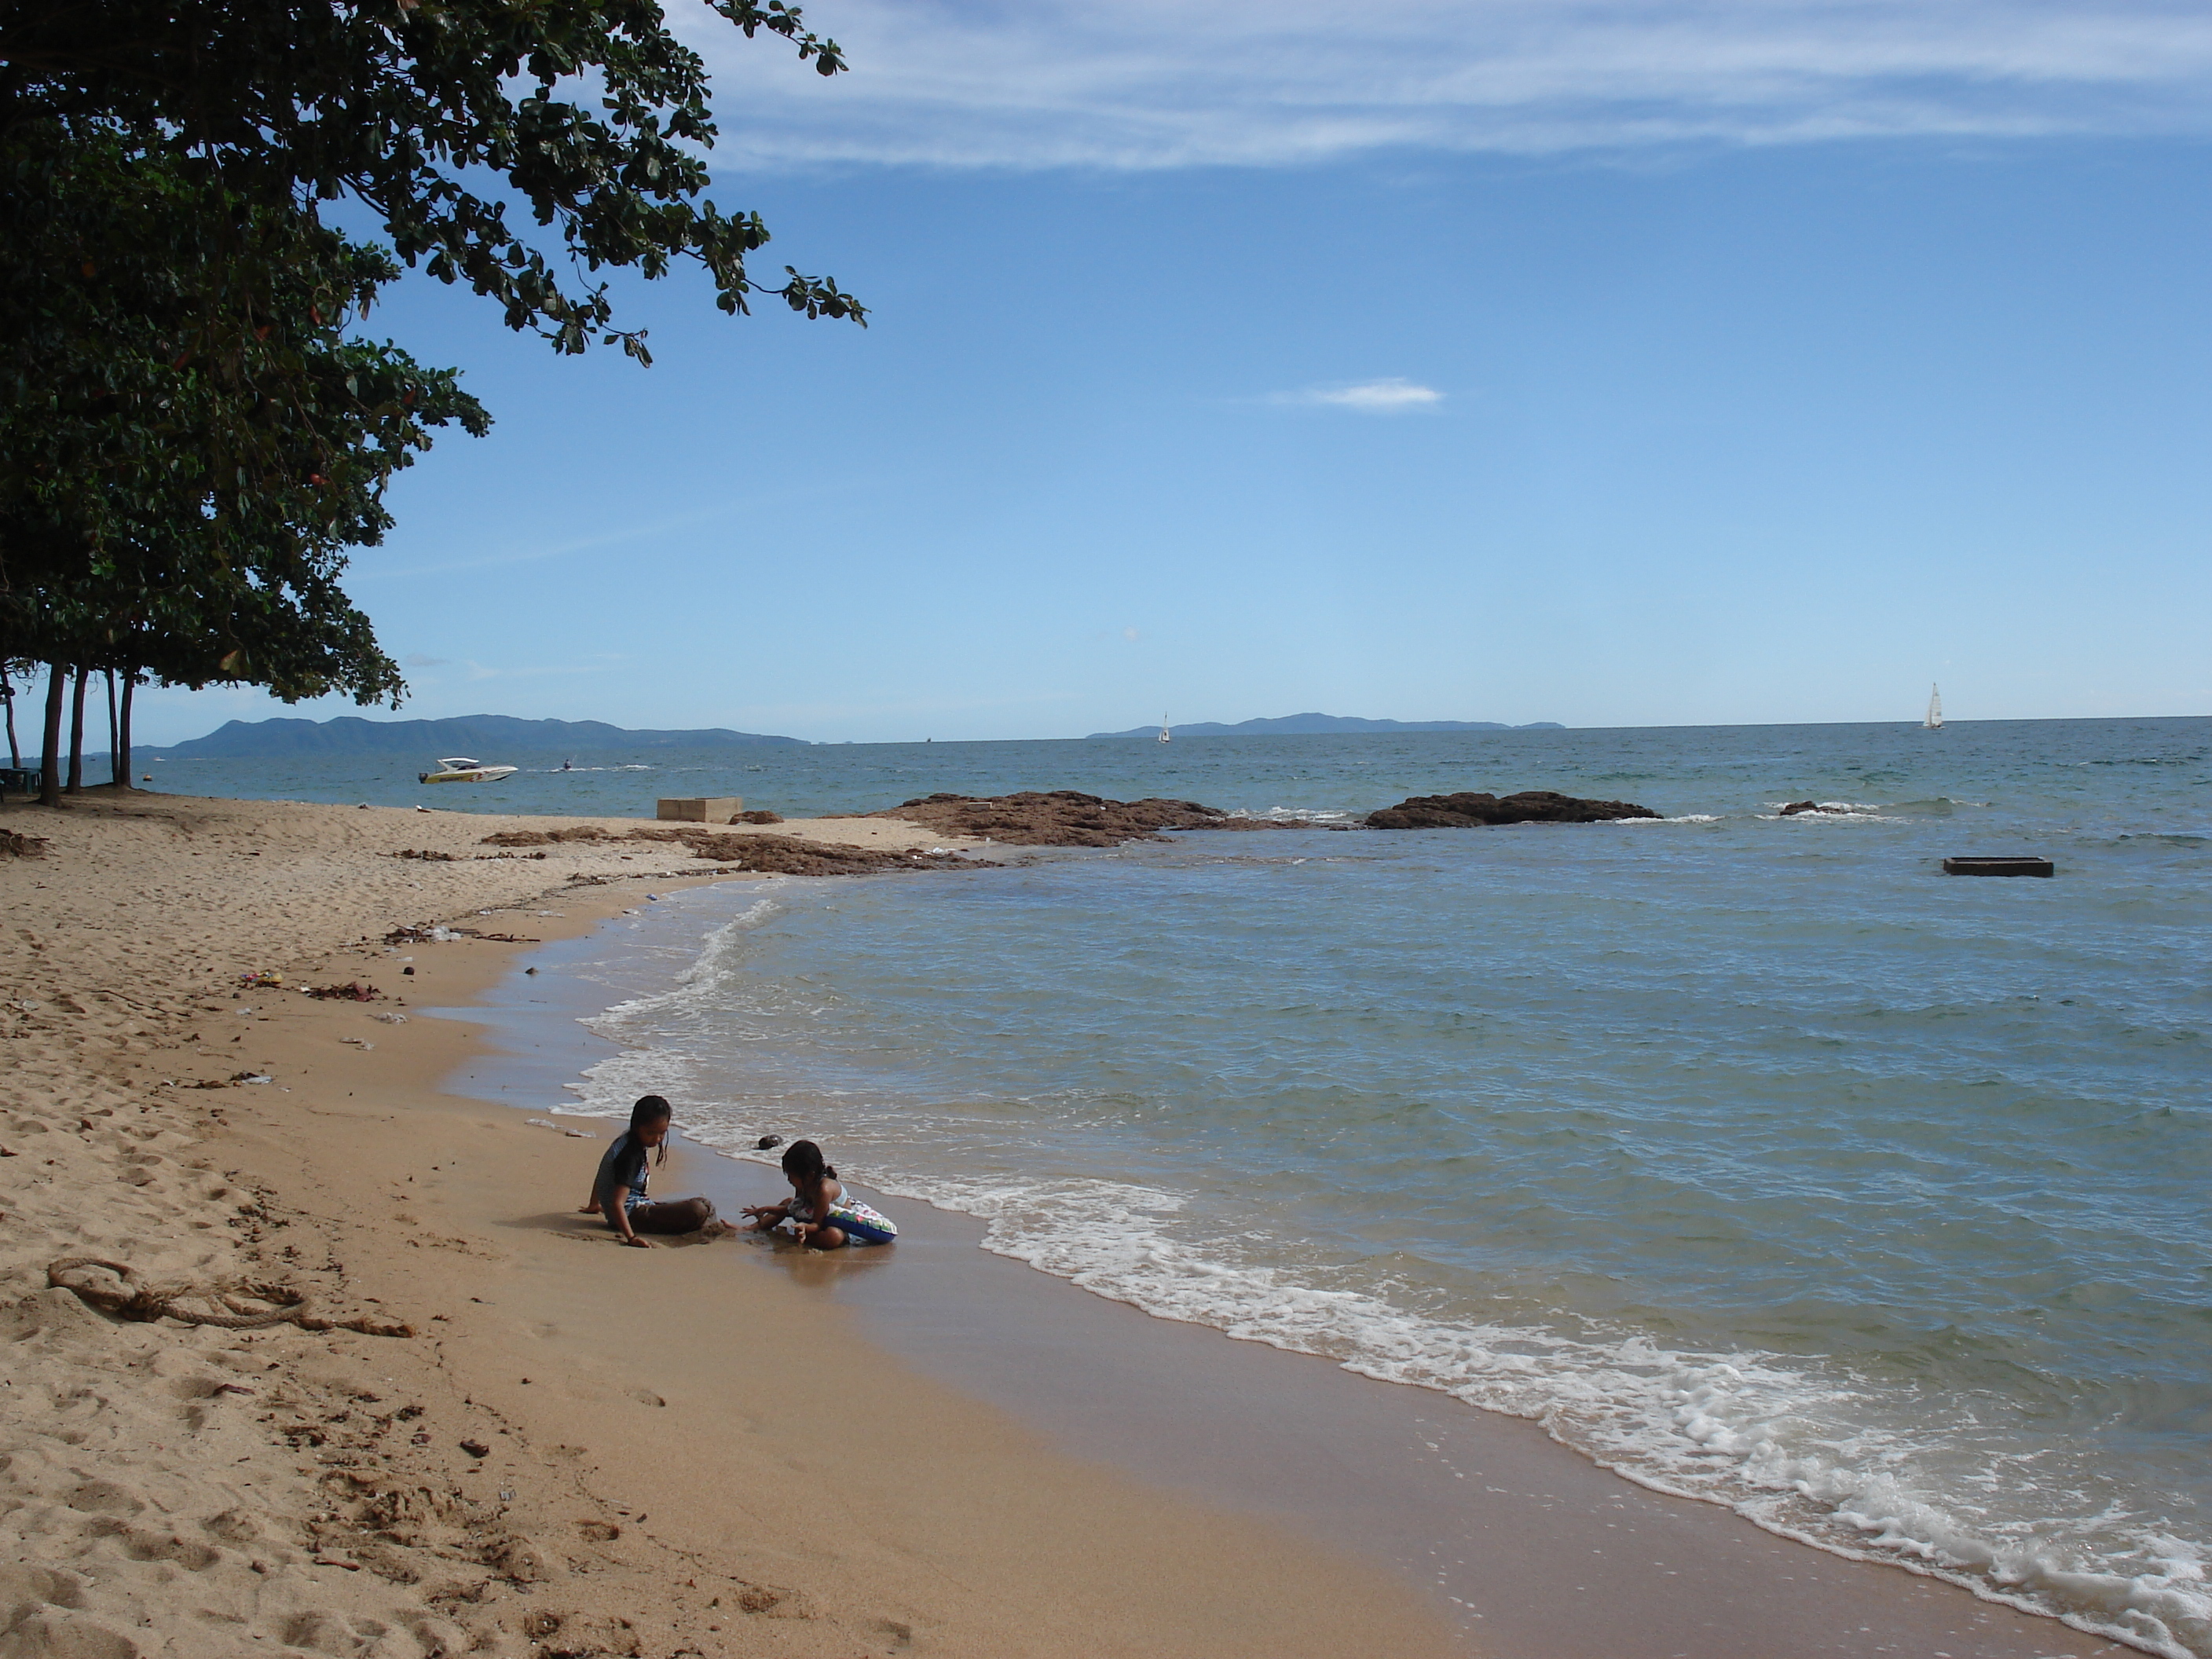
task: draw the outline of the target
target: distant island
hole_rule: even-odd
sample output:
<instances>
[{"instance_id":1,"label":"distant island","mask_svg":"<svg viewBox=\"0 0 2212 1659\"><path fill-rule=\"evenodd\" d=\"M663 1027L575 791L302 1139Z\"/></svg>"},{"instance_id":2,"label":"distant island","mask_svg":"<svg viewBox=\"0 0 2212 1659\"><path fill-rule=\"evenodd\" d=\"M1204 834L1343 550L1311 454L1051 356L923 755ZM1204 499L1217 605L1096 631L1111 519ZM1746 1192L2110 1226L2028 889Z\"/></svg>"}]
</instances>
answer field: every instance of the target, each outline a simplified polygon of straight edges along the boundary
<instances>
[{"instance_id":1,"label":"distant island","mask_svg":"<svg viewBox=\"0 0 2212 1659\"><path fill-rule=\"evenodd\" d=\"M807 746L805 739L714 728L695 730L630 730L597 721L574 722L485 714L444 719L383 721L343 715L322 722L295 718L275 718L255 722L232 720L207 736L168 747L143 748L142 756L160 759L274 758L310 756L404 756L424 760L454 754L493 759L516 753L580 753L613 750L776 745Z\"/></svg>"},{"instance_id":2,"label":"distant island","mask_svg":"<svg viewBox=\"0 0 2212 1659\"><path fill-rule=\"evenodd\" d=\"M1488 721L1409 721L1336 716L1309 713L1269 719L1254 719L1234 724L1200 722L1173 725L1171 731L1182 736L1243 736L1567 729L1559 722L1538 721L1518 726ZM1091 733L1087 740L1155 736L1159 727L1146 726L1124 731Z\"/></svg>"}]
</instances>

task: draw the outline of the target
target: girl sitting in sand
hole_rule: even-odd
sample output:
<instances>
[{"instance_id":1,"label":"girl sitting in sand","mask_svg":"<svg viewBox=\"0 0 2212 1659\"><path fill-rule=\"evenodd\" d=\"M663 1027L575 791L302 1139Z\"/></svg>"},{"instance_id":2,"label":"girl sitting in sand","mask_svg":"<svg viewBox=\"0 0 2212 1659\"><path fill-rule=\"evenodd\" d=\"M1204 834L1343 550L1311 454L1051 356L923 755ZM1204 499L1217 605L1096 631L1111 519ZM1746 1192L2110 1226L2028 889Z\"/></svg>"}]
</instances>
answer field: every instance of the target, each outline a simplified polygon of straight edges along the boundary
<instances>
[{"instance_id":1,"label":"girl sitting in sand","mask_svg":"<svg viewBox=\"0 0 2212 1659\"><path fill-rule=\"evenodd\" d=\"M775 1205L746 1208L750 1231L767 1231L787 1224L801 1244L821 1249L833 1249L847 1244L863 1245L890 1243L896 1238L896 1226L876 1210L847 1194L816 1143L802 1139L791 1144L781 1156L781 1169L793 1188L793 1198Z\"/></svg>"},{"instance_id":2,"label":"girl sitting in sand","mask_svg":"<svg viewBox=\"0 0 2212 1659\"><path fill-rule=\"evenodd\" d=\"M649 1094L635 1103L628 1131L617 1137L599 1162L591 1196L580 1212L601 1214L629 1247L653 1248L641 1232L676 1234L702 1229L716 1215L713 1203L703 1196L658 1204L647 1199L648 1164L665 1162L667 1138L672 1123L672 1108L664 1097Z\"/></svg>"}]
</instances>

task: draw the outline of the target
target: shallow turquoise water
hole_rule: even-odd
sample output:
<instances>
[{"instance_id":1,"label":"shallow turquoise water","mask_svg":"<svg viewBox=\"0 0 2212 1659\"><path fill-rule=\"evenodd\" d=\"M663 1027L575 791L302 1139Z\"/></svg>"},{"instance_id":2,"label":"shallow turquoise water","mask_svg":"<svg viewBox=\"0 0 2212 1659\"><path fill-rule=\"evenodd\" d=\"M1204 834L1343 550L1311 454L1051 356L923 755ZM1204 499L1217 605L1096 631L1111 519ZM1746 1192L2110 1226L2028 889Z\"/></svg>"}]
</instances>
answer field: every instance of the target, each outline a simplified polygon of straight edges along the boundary
<instances>
[{"instance_id":1,"label":"shallow turquoise water","mask_svg":"<svg viewBox=\"0 0 2212 1659\"><path fill-rule=\"evenodd\" d=\"M1056 787L1189 796L1233 810L1359 813L1415 790L1550 787L1643 800L1668 822L1468 831L1210 835L967 873L708 889L673 896L605 936L602 1030L627 1046L579 1086L596 1103L671 1093L696 1137L739 1149L764 1130L813 1134L856 1177L984 1216L993 1246L1108 1295L1525 1415L1638 1480L1709 1498L1826 1547L1902 1558L2170 1653L2211 1654L2212 1177L2212 720L1529 733L821 749L770 756L741 793L794 813L878 806L928 791ZM1946 853L2047 854L2055 880L1947 879ZM1863 810L1782 819L1778 804L1810 796Z\"/></svg>"}]
</instances>

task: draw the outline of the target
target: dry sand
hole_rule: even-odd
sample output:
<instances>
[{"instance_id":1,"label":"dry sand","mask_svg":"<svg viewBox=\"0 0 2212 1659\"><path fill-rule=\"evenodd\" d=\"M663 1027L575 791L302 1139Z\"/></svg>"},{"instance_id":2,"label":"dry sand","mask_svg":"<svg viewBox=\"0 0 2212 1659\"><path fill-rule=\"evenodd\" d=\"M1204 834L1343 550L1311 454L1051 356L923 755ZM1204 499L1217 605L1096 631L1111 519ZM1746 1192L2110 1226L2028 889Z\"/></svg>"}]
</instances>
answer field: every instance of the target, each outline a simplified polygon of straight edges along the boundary
<instances>
[{"instance_id":1,"label":"dry sand","mask_svg":"<svg viewBox=\"0 0 2212 1659\"><path fill-rule=\"evenodd\" d=\"M91 793L62 812L9 806L0 827L48 838L42 858L0 858L0 1659L305 1653L387 1659L421 1655L1183 1655L1464 1651L1426 1601L1373 1562L1062 1453L1011 1416L901 1366L854 1334L845 1314L783 1275L735 1272L726 1240L625 1252L574 1214L598 1144L526 1125L520 1114L436 1092L477 1041L454 1021L378 1018L468 1000L516 947L479 939L386 948L388 930L442 922L529 940L571 933L702 869L678 848L563 842L542 857L485 858L487 832L583 822ZM228 1328L113 1317L48 1280L51 1263L76 1256L128 1264L130 1285L96 1267L62 1275L91 1291L250 1288L316 1298L312 1315L368 1328ZM943 834L881 819L779 824L773 833L876 848L945 846ZM386 995L363 1004L240 983L264 970L294 984L366 981Z\"/></svg>"}]
</instances>

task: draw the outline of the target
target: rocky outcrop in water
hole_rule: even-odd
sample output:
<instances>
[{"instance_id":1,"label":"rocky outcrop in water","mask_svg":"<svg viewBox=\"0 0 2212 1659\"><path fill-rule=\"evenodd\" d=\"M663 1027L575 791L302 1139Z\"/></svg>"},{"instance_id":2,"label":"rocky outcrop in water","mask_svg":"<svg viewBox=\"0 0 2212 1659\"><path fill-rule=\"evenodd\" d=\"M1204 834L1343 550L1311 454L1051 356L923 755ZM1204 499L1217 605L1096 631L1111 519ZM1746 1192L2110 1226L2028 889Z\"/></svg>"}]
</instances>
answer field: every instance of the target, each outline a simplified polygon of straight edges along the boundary
<instances>
[{"instance_id":1,"label":"rocky outcrop in water","mask_svg":"<svg viewBox=\"0 0 2212 1659\"><path fill-rule=\"evenodd\" d=\"M1864 815L1877 810L1844 803L1824 803L1808 799L1784 805L1778 810L1778 816L1796 816L1808 814L1825 816L1851 816Z\"/></svg>"},{"instance_id":2,"label":"rocky outcrop in water","mask_svg":"<svg viewBox=\"0 0 2212 1659\"><path fill-rule=\"evenodd\" d=\"M1368 816L1369 828L1389 830L1481 827L1531 823L1578 823L1639 818L1655 819L1662 816L1644 806L1622 801L1580 799L1549 791L1525 791L1501 798L1489 793L1464 792L1443 796L1414 797Z\"/></svg>"},{"instance_id":3,"label":"rocky outcrop in water","mask_svg":"<svg viewBox=\"0 0 2212 1659\"><path fill-rule=\"evenodd\" d=\"M1194 801L1153 798L1125 803L1073 791L1025 792L989 799L938 793L868 815L919 823L941 834L971 837L1013 845L1105 848L1129 842L1163 839L1159 832L1170 830L1255 830L1279 827L1278 821L1238 818Z\"/></svg>"}]
</instances>

